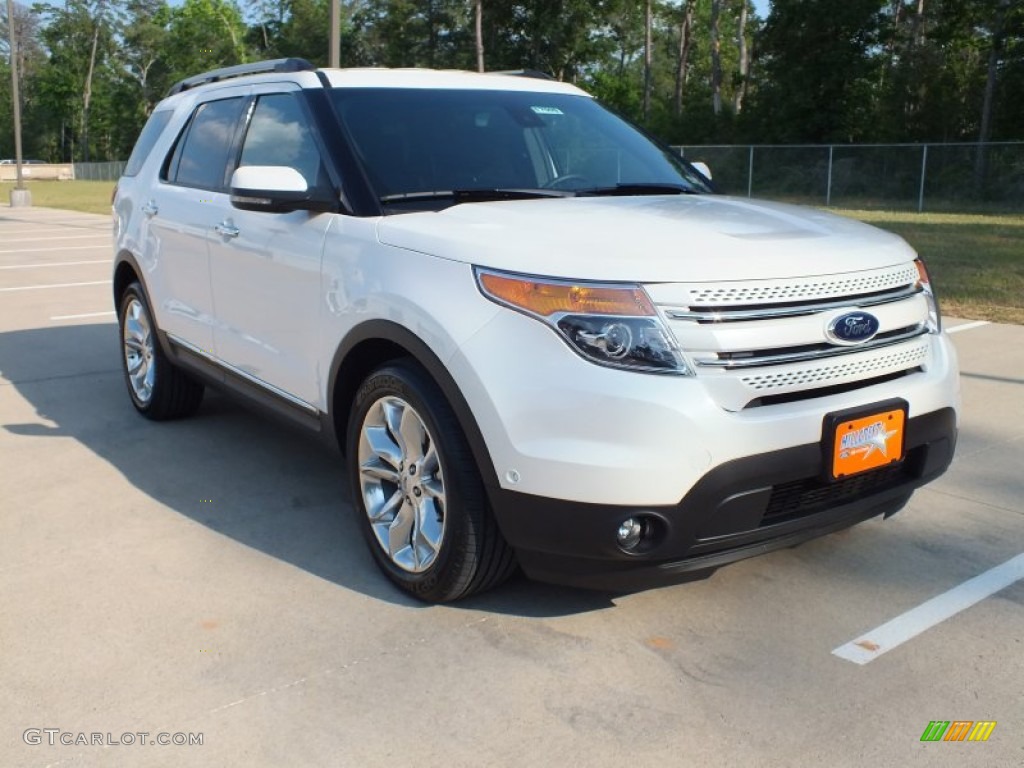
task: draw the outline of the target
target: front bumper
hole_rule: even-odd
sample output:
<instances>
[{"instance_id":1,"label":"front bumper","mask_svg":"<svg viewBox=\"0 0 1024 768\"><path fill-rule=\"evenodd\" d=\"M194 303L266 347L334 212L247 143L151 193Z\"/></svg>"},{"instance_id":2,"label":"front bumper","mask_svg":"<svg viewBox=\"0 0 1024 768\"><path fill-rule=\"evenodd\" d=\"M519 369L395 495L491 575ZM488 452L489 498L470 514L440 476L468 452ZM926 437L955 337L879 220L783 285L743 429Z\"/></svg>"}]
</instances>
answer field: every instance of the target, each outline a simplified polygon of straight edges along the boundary
<instances>
[{"instance_id":1,"label":"front bumper","mask_svg":"<svg viewBox=\"0 0 1024 768\"><path fill-rule=\"evenodd\" d=\"M488 488L492 504L507 542L516 550L521 567L531 579L608 590L634 590L706 577L722 565L806 541L877 516L894 514L907 502L914 489L940 476L952 461L957 433L956 411L944 408L909 419L906 429L906 459L901 463L833 483L823 480L821 443L806 444L737 459L719 465L704 475L676 505L639 507L575 502L516 492L496 487ZM617 547L614 535L621 521L638 514L655 521L652 545L640 554L627 554Z\"/></svg>"},{"instance_id":2,"label":"front bumper","mask_svg":"<svg viewBox=\"0 0 1024 768\"><path fill-rule=\"evenodd\" d=\"M517 312L500 311L444 362L486 444L477 454L490 484L518 494L596 505L675 506L710 471L751 455L765 455L822 440L822 416L900 397L908 402L910 418L958 405L959 385L954 348L943 335L928 336L929 350L919 369L896 380L861 380L843 391L809 390L796 400L728 411L716 399L722 390L718 375L703 374L690 377L643 374L598 366L579 357L550 328Z\"/></svg>"}]
</instances>

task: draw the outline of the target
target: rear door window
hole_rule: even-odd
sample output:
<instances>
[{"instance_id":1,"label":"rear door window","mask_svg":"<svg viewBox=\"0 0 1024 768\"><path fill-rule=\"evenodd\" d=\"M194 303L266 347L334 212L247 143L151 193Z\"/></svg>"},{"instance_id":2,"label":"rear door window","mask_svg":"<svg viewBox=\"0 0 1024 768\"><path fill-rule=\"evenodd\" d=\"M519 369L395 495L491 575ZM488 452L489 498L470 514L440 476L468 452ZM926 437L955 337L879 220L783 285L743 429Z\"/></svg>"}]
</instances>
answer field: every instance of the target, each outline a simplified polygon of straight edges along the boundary
<instances>
[{"instance_id":1,"label":"rear door window","mask_svg":"<svg viewBox=\"0 0 1024 768\"><path fill-rule=\"evenodd\" d=\"M164 174L165 180L180 185L212 190L225 190L227 181L228 166L246 99L239 97L207 102L198 106L185 130L179 139Z\"/></svg>"}]
</instances>

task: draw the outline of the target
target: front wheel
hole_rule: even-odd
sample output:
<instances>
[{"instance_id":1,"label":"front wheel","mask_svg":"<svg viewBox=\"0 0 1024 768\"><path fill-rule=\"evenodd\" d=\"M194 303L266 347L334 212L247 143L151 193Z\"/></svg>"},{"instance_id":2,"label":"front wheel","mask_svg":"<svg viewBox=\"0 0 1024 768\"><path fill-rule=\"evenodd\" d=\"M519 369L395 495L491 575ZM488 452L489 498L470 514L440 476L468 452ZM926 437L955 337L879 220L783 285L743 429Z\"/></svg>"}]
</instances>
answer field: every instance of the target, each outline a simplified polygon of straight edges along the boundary
<instances>
[{"instance_id":1,"label":"front wheel","mask_svg":"<svg viewBox=\"0 0 1024 768\"><path fill-rule=\"evenodd\" d=\"M372 372L364 381L355 398L350 416L346 452L354 509L376 562L392 582L408 593L426 602L447 602L489 589L506 579L515 569L515 559L493 519L476 463L451 408L435 383L413 362L401 359Z\"/></svg>"}]
</instances>

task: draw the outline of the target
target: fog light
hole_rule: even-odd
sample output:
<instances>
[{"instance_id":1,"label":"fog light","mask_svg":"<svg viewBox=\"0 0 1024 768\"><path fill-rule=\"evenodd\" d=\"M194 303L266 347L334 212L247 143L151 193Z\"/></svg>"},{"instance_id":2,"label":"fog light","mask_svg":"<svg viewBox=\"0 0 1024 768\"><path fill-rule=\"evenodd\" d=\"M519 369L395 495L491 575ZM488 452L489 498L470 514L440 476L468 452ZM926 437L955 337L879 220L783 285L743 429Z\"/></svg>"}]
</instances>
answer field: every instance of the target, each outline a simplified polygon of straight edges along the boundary
<instances>
[{"instance_id":1,"label":"fog light","mask_svg":"<svg viewBox=\"0 0 1024 768\"><path fill-rule=\"evenodd\" d=\"M645 530L644 522L637 518L629 518L621 523L617 532L617 543L623 549L629 551L637 547L640 543L643 537Z\"/></svg>"}]
</instances>

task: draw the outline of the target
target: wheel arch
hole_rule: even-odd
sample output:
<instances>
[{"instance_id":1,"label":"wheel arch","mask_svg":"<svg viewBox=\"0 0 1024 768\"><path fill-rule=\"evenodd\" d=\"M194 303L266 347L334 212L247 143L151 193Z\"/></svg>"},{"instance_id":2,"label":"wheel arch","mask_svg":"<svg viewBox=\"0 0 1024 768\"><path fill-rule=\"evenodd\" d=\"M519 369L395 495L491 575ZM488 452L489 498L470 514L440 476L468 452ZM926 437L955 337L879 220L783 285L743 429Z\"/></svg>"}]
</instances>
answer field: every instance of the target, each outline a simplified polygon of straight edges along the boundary
<instances>
[{"instance_id":1,"label":"wheel arch","mask_svg":"<svg viewBox=\"0 0 1024 768\"><path fill-rule=\"evenodd\" d=\"M138 282L153 314L154 323L156 323L155 310L148 288L142 276L143 272L133 254L126 250L118 253L115 260L112 283L113 300L116 314L119 314L121 299L126 289L134 282ZM177 360L178 356L172 348L166 336L157 322L157 339L165 355L172 360Z\"/></svg>"},{"instance_id":2,"label":"wheel arch","mask_svg":"<svg viewBox=\"0 0 1024 768\"><path fill-rule=\"evenodd\" d=\"M361 383L372 370L389 361L401 358L410 358L420 365L439 387L451 407L471 449L485 487L489 490L498 487L497 475L487 446L475 417L460 389L448 369L429 346L420 338L403 326L388 320L371 320L359 325L348 334L336 352L330 370L328 383L330 422L339 448L344 452L351 404Z\"/></svg>"},{"instance_id":3,"label":"wheel arch","mask_svg":"<svg viewBox=\"0 0 1024 768\"><path fill-rule=\"evenodd\" d=\"M134 257L130 252L123 251L116 256L116 265L114 269L112 287L115 307L119 306L120 300L124 292L132 282L139 282L145 292L146 288L142 281L141 272Z\"/></svg>"}]
</instances>

